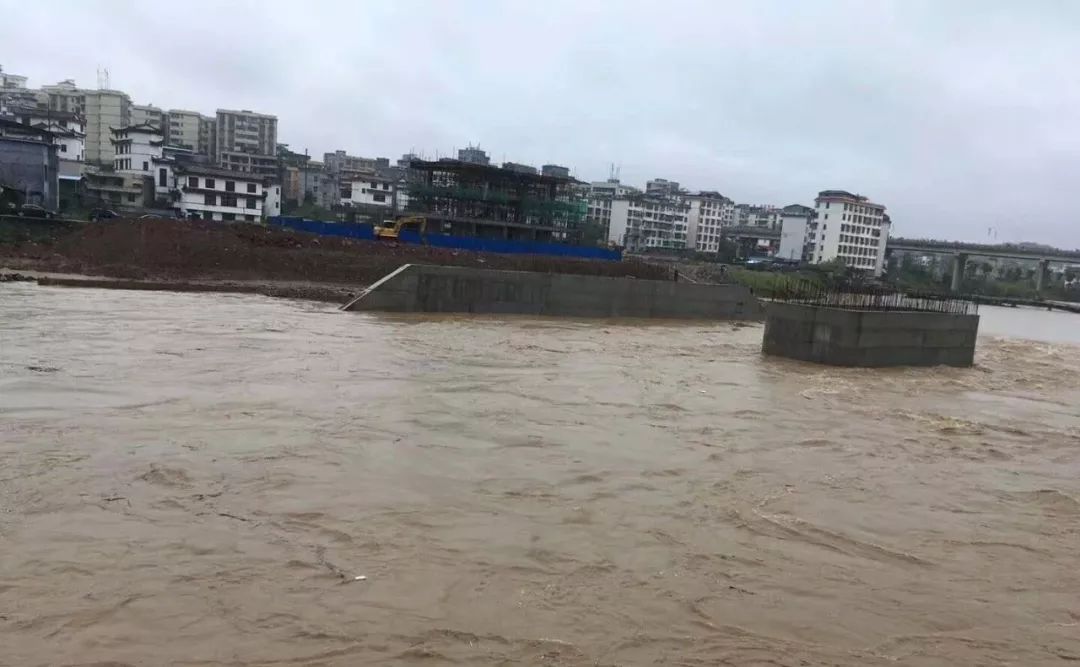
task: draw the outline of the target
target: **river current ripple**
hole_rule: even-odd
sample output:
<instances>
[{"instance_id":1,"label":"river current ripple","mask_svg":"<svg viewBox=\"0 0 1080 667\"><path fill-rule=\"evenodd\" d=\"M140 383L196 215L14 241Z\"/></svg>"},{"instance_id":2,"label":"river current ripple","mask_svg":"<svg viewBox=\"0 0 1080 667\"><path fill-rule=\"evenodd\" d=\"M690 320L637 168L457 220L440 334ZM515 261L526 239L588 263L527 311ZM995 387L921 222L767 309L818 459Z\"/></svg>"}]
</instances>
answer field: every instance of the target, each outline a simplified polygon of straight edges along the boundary
<instances>
[{"instance_id":1,"label":"river current ripple","mask_svg":"<svg viewBox=\"0 0 1080 667\"><path fill-rule=\"evenodd\" d=\"M535 665L1053 665L1080 660L1080 351L1075 316L985 309L975 369L833 369L760 356L761 325L439 317L383 317L264 297L61 289L20 284L0 287L0 665Z\"/></svg>"}]
</instances>

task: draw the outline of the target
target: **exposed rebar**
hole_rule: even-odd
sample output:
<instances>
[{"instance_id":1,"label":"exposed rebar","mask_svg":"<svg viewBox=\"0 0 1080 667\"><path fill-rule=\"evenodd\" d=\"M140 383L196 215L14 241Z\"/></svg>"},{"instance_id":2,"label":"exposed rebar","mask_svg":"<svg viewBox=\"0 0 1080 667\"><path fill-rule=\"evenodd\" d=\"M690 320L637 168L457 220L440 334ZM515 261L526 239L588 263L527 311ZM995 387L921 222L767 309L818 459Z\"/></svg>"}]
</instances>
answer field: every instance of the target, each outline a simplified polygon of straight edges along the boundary
<instances>
[{"instance_id":1,"label":"exposed rebar","mask_svg":"<svg viewBox=\"0 0 1080 667\"><path fill-rule=\"evenodd\" d=\"M853 310L930 312L954 314L976 314L979 306L973 301L939 293L912 291L897 291L889 288L869 286L849 286L837 288L827 288L807 280L790 278L781 281L764 295L776 301Z\"/></svg>"}]
</instances>

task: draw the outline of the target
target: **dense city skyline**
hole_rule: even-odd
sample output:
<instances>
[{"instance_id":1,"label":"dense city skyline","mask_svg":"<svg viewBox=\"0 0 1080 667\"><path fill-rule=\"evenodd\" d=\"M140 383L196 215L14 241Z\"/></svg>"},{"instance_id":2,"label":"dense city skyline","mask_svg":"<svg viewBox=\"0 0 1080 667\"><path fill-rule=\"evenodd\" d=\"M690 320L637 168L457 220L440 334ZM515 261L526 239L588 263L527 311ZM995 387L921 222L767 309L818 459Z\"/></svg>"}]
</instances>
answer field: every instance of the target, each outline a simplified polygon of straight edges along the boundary
<instances>
[{"instance_id":1,"label":"dense city skyline","mask_svg":"<svg viewBox=\"0 0 1080 667\"><path fill-rule=\"evenodd\" d=\"M1073 39L1080 7L1057 3L876 3L667 3L661 17L647 5L546 3L542 6L412 2L387 7L329 3L300 11L272 3L212 5L198 2L163 8L88 2L18 7L23 29L9 37L4 70L28 76L35 87L72 77L82 87L96 87L98 66L110 69L112 87L129 93L135 103L210 112L222 107L276 114L280 121L279 141L316 156L339 148L358 155L391 157L413 150L443 155L477 142L497 161L565 164L582 180L601 180L616 163L623 181L638 186L653 177L671 178L692 189L710 189L747 203L810 203L818 190L835 187L860 192L889 207L896 235L985 241L1038 241L1069 248L1079 246L1065 194L1080 169L1073 145L1080 141L1080 96L1062 66L1080 56L1080 42ZM45 51L36 46L37 35L54 30L58 17L99 38L92 48L74 38ZM202 8L214 14L215 21L192 21Z\"/></svg>"}]
</instances>

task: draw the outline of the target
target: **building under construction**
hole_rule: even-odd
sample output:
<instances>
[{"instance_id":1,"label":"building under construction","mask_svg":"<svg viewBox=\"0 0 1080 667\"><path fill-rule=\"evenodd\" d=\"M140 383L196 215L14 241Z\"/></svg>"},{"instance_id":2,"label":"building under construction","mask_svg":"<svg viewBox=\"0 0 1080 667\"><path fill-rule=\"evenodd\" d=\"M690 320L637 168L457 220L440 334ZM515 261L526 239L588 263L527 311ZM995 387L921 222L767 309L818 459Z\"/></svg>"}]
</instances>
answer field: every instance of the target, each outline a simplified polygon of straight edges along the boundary
<instances>
[{"instance_id":1,"label":"building under construction","mask_svg":"<svg viewBox=\"0 0 1080 667\"><path fill-rule=\"evenodd\" d=\"M429 231L465 236L513 240L546 241L577 243L580 239L580 228L586 212L586 203L573 178L532 173L449 159L436 161L411 160L408 171L408 213L426 217Z\"/></svg>"}]
</instances>

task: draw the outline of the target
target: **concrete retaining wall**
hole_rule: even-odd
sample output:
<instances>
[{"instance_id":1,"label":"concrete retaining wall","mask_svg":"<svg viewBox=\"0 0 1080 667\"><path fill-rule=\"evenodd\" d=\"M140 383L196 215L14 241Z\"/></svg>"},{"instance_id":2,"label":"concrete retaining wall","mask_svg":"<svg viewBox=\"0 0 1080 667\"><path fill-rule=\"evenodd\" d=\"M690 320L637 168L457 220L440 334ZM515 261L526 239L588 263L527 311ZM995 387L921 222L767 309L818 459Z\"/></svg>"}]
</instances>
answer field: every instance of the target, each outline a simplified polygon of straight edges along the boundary
<instances>
[{"instance_id":1,"label":"concrete retaining wall","mask_svg":"<svg viewBox=\"0 0 1080 667\"><path fill-rule=\"evenodd\" d=\"M782 303L767 304L763 351L767 354L832 365L873 367L909 365L916 366L950 365L951 366L972 366L979 320L979 315L957 315L940 313L861 311Z\"/></svg>"},{"instance_id":2,"label":"concrete retaining wall","mask_svg":"<svg viewBox=\"0 0 1080 667\"><path fill-rule=\"evenodd\" d=\"M400 312L493 313L578 317L675 318L700 319L760 319L762 310L759 303L746 287L732 285L710 285L625 278L476 269L471 268L416 265L409 264L402 267L379 281L342 309Z\"/></svg>"}]
</instances>

